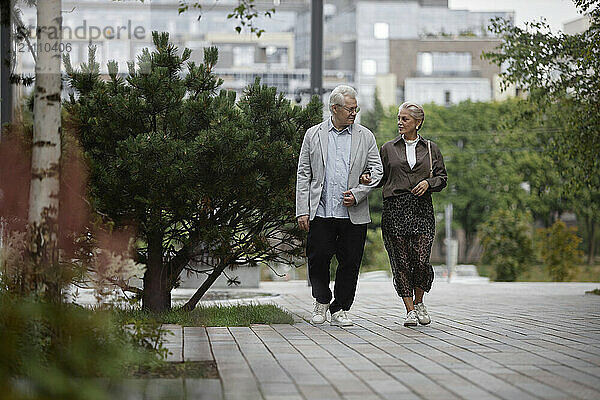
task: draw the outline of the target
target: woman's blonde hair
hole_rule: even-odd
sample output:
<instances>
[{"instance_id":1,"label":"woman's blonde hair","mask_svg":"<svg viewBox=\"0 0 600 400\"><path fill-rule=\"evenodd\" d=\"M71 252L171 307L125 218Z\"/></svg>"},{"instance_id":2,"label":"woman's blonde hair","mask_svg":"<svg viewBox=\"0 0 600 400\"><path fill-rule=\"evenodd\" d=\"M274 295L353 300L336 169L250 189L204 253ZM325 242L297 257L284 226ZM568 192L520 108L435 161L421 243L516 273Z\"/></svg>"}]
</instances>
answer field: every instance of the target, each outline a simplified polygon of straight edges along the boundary
<instances>
[{"instance_id":1,"label":"woman's blonde hair","mask_svg":"<svg viewBox=\"0 0 600 400\"><path fill-rule=\"evenodd\" d=\"M400 105L398 110L399 112L403 109L407 109L412 117L417 120L422 121L417 128L416 127L417 131L421 129L424 122L425 115L423 107L416 103L412 102L405 102Z\"/></svg>"}]
</instances>

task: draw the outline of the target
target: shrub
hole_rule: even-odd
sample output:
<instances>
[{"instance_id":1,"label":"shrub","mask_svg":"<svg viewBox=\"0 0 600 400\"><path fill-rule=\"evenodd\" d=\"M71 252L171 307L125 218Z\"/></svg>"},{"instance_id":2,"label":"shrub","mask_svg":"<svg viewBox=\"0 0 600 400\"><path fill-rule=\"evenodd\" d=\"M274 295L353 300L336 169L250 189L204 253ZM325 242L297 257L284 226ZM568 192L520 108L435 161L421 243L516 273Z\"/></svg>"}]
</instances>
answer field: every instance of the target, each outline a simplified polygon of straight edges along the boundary
<instances>
[{"instance_id":1,"label":"shrub","mask_svg":"<svg viewBox=\"0 0 600 400\"><path fill-rule=\"evenodd\" d=\"M493 213L488 221L480 226L479 232L484 250L482 258L482 261L491 265L494 269L493 279L497 281L515 281L518 275L526 270L533 257L533 247L529 232L531 224L529 216L509 210L504 210L500 209Z\"/></svg>"},{"instance_id":2,"label":"shrub","mask_svg":"<svg viewBox=\"0 0 600 400\"><path fill-rule=\"evenodd\" d=\"M549 275L556 281L565 281L572 277L573 273L575 272L576 264L582 262L583 253L577 248L583 239L577 236L575 227L568 228L563 221L556 221L551 227L544 229L538 229L536 237L536 246L540 256Z\"/></svg>"}]
</instances>

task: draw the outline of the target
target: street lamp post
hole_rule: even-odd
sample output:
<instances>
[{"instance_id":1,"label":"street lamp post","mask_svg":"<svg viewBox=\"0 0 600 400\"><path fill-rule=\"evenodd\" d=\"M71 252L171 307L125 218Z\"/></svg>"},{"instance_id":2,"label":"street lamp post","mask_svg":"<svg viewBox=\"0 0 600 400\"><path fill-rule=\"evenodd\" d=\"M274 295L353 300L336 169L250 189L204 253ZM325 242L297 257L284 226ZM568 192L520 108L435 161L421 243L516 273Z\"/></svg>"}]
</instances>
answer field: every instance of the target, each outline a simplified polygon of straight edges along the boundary
<instances>
[{"instance_id":1,"label":"street lamp post","mask_svg":"<svg viewBox=\"0 0 600 400\"><path fill-rule=\"evenodd\" d=\"M323 69L322 65L323 45L323 0L312 0L311 7L311 95L318 95L320 99L323 91L322 88L322 73ZM310 287L310 280L308 274L308 266L307 268L307 282Z\"/></svg>"},{"instance_id":2,"label":"street lamp post","mask_svg":"<svg viewBox=\"0 0 600 400\"><path fill-rule=\"evenodd\" d=\"M323 0L312 0L311 13L311 95L317 95L321 98L323 90L322 91L323 55Z\"/></svg>"}]
</instances>

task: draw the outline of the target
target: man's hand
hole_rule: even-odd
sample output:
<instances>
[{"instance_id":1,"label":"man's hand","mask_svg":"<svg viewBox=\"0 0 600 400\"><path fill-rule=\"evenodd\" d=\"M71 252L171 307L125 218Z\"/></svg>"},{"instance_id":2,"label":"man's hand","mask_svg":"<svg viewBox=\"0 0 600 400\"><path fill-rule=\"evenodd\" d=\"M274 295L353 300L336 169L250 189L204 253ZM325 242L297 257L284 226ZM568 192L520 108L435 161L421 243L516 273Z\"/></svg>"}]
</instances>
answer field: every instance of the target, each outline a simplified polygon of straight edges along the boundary
<instances>
[{"instance_id":1,"label":"man's hand","mask_svg":"<svg viewBox=\"0 0 600 400\"><path fill-rule=\"evenodd\" d=\"M411 192L415 195L420 197L422 195L426 192L429 187L429 183L425 180L423 180L413 188Z\"/></svg>"},{"instance_id":2,"label":"man's hand","mask_svg":"<svg viewBox=\"0 0 600 400\"><path fill-rule=\"evenodd\" d=\"M359 182L364 185L369 185L372 181L372 179L370 173L366 172L368 173L363 173L360 178Z\"/></svg>"},{"instance_id":3,"label":"man's hand","mask_svg":"<svg viewBox=\"0 0 600 400\"><path fill-rule=\"evenodd\" d=\"M302 215L297 218L299 226L301 229L308 232L309 230L309 224L310 224L308 215Z\"/></svg>"},{"instance_id":4,"label":"man's hand","mask_svg":"<svg viewBox=\"0 0 600 400\"><path fill-rule=\"evenodd\" d=\"M343 201L343 205L347 207L353 206L356 202L355 198L351 191L348 190L343 193L344 196Z\"/></svg>"}]
</instances>

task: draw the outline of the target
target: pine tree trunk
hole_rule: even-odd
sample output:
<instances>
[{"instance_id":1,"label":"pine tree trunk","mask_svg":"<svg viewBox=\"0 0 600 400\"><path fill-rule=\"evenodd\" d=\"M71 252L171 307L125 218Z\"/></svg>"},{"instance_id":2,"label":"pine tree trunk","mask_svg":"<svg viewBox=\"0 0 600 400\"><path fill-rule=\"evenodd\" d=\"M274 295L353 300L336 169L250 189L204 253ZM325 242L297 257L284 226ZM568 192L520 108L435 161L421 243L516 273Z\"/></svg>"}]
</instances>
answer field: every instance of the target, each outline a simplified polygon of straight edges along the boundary
<instances>
[{"instance_id":1,"label":"pine tree trunk","mask_svg":"<svg viewBox=\"0 0 600 400\"><path fill-rule=\"evenodd\" d=\"M171 309L171 290L168 280L169 274L163 262L163 234L159 232L157 233L152 233L148 235L148 253L147 268L143 278L144 282L144 286L142 298L142 305L143 309L155 312L161 312Z\"/></svg>"},{"instance_id":2,"label":"pine tree trunk","mask_svg":"<svg viewBox=\"0 0 600 400\"><path fill-rule=\"evenodd\" d=\"M60 73L61 57L60 49L62 20L60 0L45 0L37 3L37 62L35 68L36 81L34 92L34 127L32 149L32 174L29 198L29 220L32 240L31 253L36 268L56 267L58 259L58 242L57 222L59 207L61 140L60 134L61 124L61 77ZM58 282L44 282L52 291L56 291Z\"/></svg>"},{"instance_id":3,"label":"pine tree trunk","mask_svg":"<svg viewBox=\"0 0 600 400\"><path fill-rule=\"evenodd\" d=\"M222 263L215 267L212 273L208 277L194 294L182 308L183 310L187 311L191 311L195 308L202 297L206 292L212 285L221 274L227 266L227 263Z\"/></svg>"}]
</instances>

